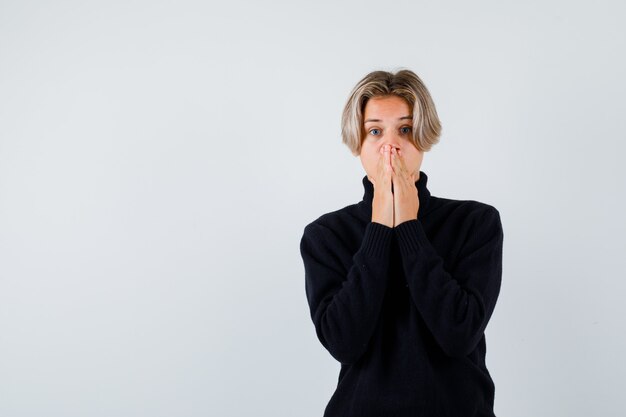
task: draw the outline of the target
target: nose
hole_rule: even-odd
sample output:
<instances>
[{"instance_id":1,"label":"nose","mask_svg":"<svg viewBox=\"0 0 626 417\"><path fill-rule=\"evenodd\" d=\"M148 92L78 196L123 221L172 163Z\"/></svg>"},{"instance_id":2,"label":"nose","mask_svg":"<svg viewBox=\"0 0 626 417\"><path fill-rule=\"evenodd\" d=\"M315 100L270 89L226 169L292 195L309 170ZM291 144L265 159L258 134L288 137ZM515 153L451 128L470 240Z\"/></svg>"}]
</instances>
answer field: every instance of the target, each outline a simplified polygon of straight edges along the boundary
<instances>
[{"instance_id":1,"label":"nose","mask_svg":"<svg viewBox=\"0 0 626 417\"><path fill-rule=\"evenodd\" d=\"M384 136L383 137L382 150L386 146L390 146L390 148L394 148L397 150L401 149L401 136L397 133L399 132L386 132Z\"/></svg>"},{"instance_id":2,"label":"nose","mask_svg":"<svg viewBox=\"0 0 626 417\"><path fill-rule=\"evenodd\" d=\"M385 141L381 146L380 151L383 152L385 148L385 147L389 146L389 149L394 148L397 150L401 149L399 141L392 138L392 139Z\"/></svg>"}]
</instances>

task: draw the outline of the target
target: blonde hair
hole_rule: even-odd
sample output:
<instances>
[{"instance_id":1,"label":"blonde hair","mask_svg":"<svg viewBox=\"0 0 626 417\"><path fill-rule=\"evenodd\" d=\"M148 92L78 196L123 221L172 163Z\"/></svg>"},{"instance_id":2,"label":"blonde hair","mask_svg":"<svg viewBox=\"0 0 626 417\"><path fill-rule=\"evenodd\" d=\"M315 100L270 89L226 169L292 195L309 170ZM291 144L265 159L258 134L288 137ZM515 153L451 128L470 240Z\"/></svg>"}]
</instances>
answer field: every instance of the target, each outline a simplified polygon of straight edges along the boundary
<instances>
[{"instance_id":1,"label":"blonde hair","mask_svg":"<svg viewBox=\"0 0 626 417\"><path fill-rule=\"evenodd\" d=\"M361 151L362 142L364 138L363 113L366 104L369 98L396 95L405 99L412 110L413 116L412 142L420 151L425 152L429 151L433 145L439 142L442 128L434 103L429 92L420 78L412 71L404 69L395 73L384 71L373 71L360 80L352 91L345 105L342 116L341 127L342 141L351 151L354 156L358 156Z\"/></svg>"}]
</instances>

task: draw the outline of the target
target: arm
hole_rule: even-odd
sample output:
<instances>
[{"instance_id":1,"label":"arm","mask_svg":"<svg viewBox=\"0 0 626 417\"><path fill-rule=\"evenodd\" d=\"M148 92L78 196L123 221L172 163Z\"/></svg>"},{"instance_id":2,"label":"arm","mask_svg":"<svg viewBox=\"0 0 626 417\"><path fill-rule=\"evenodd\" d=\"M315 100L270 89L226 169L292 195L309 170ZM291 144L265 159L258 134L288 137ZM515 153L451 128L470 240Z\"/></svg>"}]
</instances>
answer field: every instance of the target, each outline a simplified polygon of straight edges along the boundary
<instances>
[{"instance_id":1,"label":"arm","mask_svg":"<svg viewBox=\"0 0 626 417\"><path fill-rule=\"evenodd\" d=\"M467 355L475 349L481 338L494 309L501 285L503 233L499 212L493 207L479 215L467 242L460 251L457 266L451 274L443 269L443 261L429 241L419 220L405 221L394 228L397 237L407 281L412 298L423 319L441 348L448 356L459 357Z\"/></svg>"},{"instance_id":2,"label":"arm","mask_svg":"<svg viewBox=\"0 0 626 417\"><path fill-rule=\"evenodd\" d=\"M377 222L370 222L366 227L360 248L352 257L352 264L348 271L342 266L339 256L345 249L328 228L313 223L306 227L300 244L300 248L305 268L305 288L311 315L318 338L322 344L336 360L347 365L356 362L365 351L376 326L382 305L388 280L387 275L393 229Z\"/></svg>"}]
</instances>

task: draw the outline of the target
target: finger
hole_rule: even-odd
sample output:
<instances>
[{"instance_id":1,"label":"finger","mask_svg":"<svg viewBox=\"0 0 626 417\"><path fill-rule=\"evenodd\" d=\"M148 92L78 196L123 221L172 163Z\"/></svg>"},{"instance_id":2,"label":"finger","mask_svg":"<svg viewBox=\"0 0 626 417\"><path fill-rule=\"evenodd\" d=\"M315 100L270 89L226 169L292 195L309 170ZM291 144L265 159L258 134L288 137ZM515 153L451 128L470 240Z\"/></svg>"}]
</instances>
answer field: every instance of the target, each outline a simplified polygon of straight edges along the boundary
<instances>
[{"instance_id":1,"label":"finger","mask_svg":"<svg viewBox=\"0 0 626 417\"><path fill-rule=\"evenodd\" d=\"M403 172L403 166L401 158L399 158L397 151L394 147L392 150L392 159L394 168L394 172L397 174L402 174Z\"/></svg>"},{"instance_id":2,"label":"finger","mask_svg":"<svg viewBox=\"0 0 626 417\"><path fill-rule=\"evenodd\" d=\"M399 150L395 151L394 152L396 162L398 166L398 171L403 179L408 180L409 178L409 174L405 164L404 161L403 157L401 155Z\"/></svg>"},{"instance_id":3,"label":"finger","mask_svg":"<svg viewBox=\"0 0 626 417\"><path fill-rule=\"evenodd\" d=\"M379 151L379 156L377 165L376 178L383 185L386 181L386 169L385 165L384 148L380 146Z\"/></svg>"},{"instance_id":4,"label":"finger","mask_svg":"<svg viewBox=\"0 0 626 417\"><path fill-rule=\"evenodd\" d=\"M390 155L390 150L388 146L385 146L384 152L384 156L386 171L389 172L392 170L391 160Z\"/></svg>"},{"instance_id":5,"label":"finger","mask_svg":"<svg viewBox=\"0 0 626 417\"><path fill-rule=\"evenodd\" d=\"M396 160L397 165L401 168L403 168L404 164L403 163L403 158L400 157L398 150L397 151L394 147L393 153Z\"/></svg>"}]
</instances>

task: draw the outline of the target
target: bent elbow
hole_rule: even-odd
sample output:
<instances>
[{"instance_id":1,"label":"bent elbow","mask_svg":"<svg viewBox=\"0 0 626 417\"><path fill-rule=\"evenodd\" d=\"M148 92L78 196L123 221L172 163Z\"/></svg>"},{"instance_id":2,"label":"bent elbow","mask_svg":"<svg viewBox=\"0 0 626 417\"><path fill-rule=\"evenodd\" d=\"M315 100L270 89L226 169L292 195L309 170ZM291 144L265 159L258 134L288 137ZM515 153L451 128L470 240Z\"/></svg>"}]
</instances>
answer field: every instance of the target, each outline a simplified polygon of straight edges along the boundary
<instances>
[{"instance_id":1,"label":"bent elbow","mask_svg":"<svg viewBox=\"0 0 626 417\"><path fill-rule=\"evenodd\" d=\"M316 328L316 332L319 340L332 357L342 364L347 365L351 365L357 362L361 358L367 347L367 344L358 345L353 339L344 337L331 337L328 332L324 332L321 326ZM349 343L351 339L354 343Z\"/></svg>"},{"instance_id":2,"label":"bent elbow","mask_svg":"<svg viewBox=\"0 0 626 417\"><path fill-rule=\"evenodd\" d=\"M352 365L356 363L360 359L362 355L360 352L356 352L352 350L328 349L329 353L339 362L344 365Z\"/></svg>"},{"instance_id":3,"label":"bent elbow","mask_svg":"<svg viewBox=\"0 0 626 417\"><path fill-rule=\"evenodd\" d=\"M480 329L478 332L464 333L451 333L445 342L440 344L441 349L447 356L455 358L462 358L471 354L477 347L484 336L484 332Z\"/></svg>"}]
</instances>

